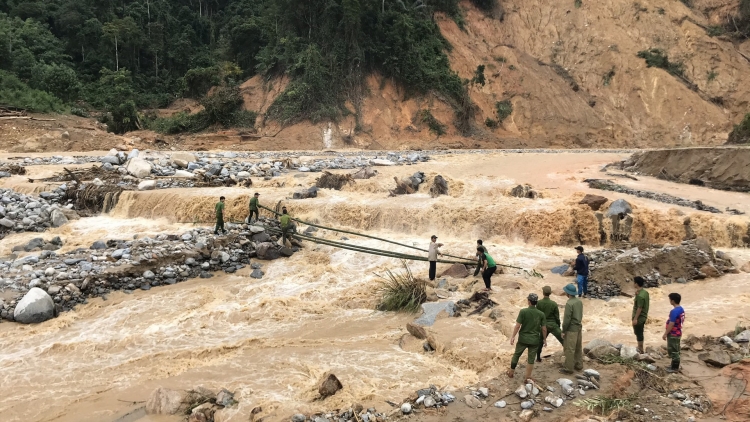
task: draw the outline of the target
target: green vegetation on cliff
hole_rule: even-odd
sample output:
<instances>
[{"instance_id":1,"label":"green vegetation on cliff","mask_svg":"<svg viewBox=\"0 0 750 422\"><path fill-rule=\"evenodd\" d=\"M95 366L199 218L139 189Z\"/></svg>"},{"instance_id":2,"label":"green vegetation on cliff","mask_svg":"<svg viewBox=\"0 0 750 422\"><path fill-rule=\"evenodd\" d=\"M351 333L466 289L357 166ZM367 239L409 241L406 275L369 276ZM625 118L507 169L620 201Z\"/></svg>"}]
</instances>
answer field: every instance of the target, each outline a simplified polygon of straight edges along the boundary
<instances>
[{"instance_id":1,"label":"green vegetation on cliff","mask_svg":"<svg viewBox=\"0 0 750 422\"><path fill-rule=\"evenodd\" d=\"M306 119L317 121L354 113L365 91L364 80L373 71L400 84L409 96L435 92L454 107L458 130L468 131L473 108L467 94L466 83L451 70L445 53L450 47L440 33L433 14L443 12L461 24L463 17L457 0L222 0L185 2L177 0L0 0L0 69L13 77L14 91L29 91L22 95L7 95L8 89L0 90L0 104L29 108L41 111L59 111L65 103L79 110L91 109L107 111L103 119L118 133L139 127L138 109L164 107L179 97L203 98L212 86L234 87L243 80L258 74L269 77L287 74L292 81L269 109L269 117L288 123ZM486 12L498 6L495 0L471 0ZM28 97L48 105L41 107L29 107ZM346 109L345 103L353 104L354 110ZM42 102L43 92L50 96Z\"/></svg>"}]
</instances>

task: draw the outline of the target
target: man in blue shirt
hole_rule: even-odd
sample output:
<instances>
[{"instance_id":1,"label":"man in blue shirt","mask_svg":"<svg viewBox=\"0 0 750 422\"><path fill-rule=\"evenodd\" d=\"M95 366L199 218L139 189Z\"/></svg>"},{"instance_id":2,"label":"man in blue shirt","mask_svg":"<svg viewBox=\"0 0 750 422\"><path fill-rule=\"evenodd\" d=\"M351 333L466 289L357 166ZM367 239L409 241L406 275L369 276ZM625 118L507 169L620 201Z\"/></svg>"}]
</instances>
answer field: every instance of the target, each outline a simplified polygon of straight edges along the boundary
<instances>
[{"instance_id":1,"label":"man in blue shirt","mask_svg":"<svg viewBox=\"0 0 750 422\"><path fill-rule=\"evenodd\" d=\"M685 318L685 314L684 310L680 305L681 299L681 295L677 293L670 293L668 297L673 308L669 315L669 318L666 324L666 329L662 339L667 341L667 347L668 353L672 359L670 367L665 369L669 373L674 373L679 371L680 363L680 344L682 333L682 328Z\"/></svg>"},{"instance_id":2,"label":"man in blue shirt","mask_svg":"<svg viewBox=\"0 0 750 422\"><path fill-rule=\"evenodd\" d=\"M574 268L577 274L578 298L584 297L588 294L588 290L589 262L588 258L583 253L584 250L582 246L578 246L575 249L578 251L578 255L575 261Z\"/></svg>"}]
</instances>

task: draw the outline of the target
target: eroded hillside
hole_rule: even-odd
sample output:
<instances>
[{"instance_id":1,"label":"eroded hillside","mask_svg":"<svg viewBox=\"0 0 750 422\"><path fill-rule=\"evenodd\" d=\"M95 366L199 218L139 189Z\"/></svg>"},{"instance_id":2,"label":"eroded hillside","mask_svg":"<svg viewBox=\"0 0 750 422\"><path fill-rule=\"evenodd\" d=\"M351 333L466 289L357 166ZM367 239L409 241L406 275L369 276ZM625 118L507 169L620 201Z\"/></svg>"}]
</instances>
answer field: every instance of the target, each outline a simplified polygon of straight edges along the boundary
<instances>
[{"instance_id":1,"label":"eroded hillside","mask_svg":"<svg viewBox=\"0 0 750 422\"><path fill-rule=\"evenodd\" d=\"M486 85L472 84L468 90L476 107L473 136L463 138L453 126L453 110L437 96L406 98L403 88L374 74L368 80L368 91L362 100L360 128L352 115L335 124L299 124L283 128L278 123L259 117L260 143L282 147L330 147L350 145L375 148L426 147L651 147L723 144L733 126L746 113L750 90L750 62L742 51L750 51L747 44L737 44L725 36L709 36L709 30L737 10L737 0L696 0L691 8L677 0L631 0L585 1L577 9L573 1L503 0L503 20L479 11L467 1L462 3L466 16L463 30L449 17L438 16L441 31L453 47L449 54L452 67L463 78L472 79L478 66L485 65ZM264 113L286 81L269 81L258 76L243 85L247 108ZM649 67L638 52L658 48L666 53L671 61L685 64L682 79L658 67ZM513 105L513 113L493 129L485 124L488 118L497 121L496 103L507 100ZM418 113L427 108L448 133L438 137Z\"/></svg>"}]
</instances>

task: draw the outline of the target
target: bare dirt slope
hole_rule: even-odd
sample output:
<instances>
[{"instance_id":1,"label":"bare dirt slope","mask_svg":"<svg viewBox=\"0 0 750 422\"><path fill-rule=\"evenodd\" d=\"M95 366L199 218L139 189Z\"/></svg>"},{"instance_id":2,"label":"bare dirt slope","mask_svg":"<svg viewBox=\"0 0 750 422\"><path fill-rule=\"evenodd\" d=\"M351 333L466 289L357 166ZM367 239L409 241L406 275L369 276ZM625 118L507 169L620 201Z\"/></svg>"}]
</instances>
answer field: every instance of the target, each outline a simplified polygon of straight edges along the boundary
<instances>
[{"instance_id":1,"label":"bare dirt slope","mask_svg":"<svg viewBox=\"0 0 750 422\"><path fill-rule=\"evenodd\" d=\"M450 18L438 17L441 30L453 47L450 56L453 69L468 80L479 65L486 65L487 84L470 88L471 97L477 106L475 133L469 138L461 137L453 128L439 139L415 118L418 109L429 108L440 121L450 125L454 115L448 106L435 97L405 99L400 88L374 74L368 82L369 94L362 100L361 131L354 134L355 121L352 116L337 124L312 125L307 123L285 128L259 118L261 137L273 137L280 146L292 138L308 147L353 145L372 148L431 147L442 145L454 147L635 147L715 145L724 143L731 128L747 111L750 89L749 42L738 46L725 37L710 37L706 30L737 10L737 0L698 0L691 9L681 2L670 0L584 2L576 9L573 1L553 2L538 0L502 0L505 13L503 21L483 14L465 1L466 25L462 30ZM258 78L244 84L248 109L264 111L287 81L268 82ZM668 53L670 60L685 63L685 79L680 79L659 68L648 68L637 52L657 47ZM514 113L494 130L483 125L487 118L496 119L495 103L502 100L511 100Z\"/></svg>"},{"instance_id":2,"label":"bare dirt slope","mask_svg":"<svg viewBox=\"0 0 750 422\"><path fill-rule=\"evenodd\" d=\"M630 165L627 169L632 171L669 180L709 186L718 189L736 191L750 191L750 148L692 148L690 149L664 150L657 150L645 151L634 155L624 163Z\"/></svg>"}]
</instances>

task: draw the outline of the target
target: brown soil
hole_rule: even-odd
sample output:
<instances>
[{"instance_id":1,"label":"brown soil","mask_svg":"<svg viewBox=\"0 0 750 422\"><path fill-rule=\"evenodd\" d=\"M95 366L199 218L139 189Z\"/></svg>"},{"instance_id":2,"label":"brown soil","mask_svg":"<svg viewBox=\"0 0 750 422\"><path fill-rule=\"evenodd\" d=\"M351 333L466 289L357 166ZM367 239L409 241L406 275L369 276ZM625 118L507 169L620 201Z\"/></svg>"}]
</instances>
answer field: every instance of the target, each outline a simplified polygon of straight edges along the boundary
<instances>
[{"instance_id":1,"label":"brown soil","mask_svg":"<svg viewBox=\"0 0 750 422\"><path fill-rule=\"evenodd\" d=\"M717 189L737 191L750 191L750 148L704 148L645 151L634 155L629 159L625 161L628 170L673 181L684 183L702 184Z\"/></svg>"}]
</instances>

